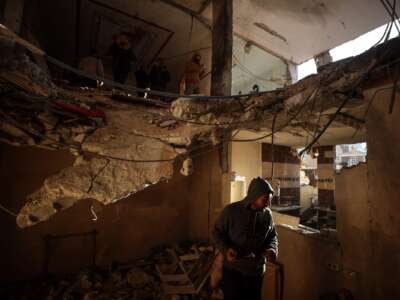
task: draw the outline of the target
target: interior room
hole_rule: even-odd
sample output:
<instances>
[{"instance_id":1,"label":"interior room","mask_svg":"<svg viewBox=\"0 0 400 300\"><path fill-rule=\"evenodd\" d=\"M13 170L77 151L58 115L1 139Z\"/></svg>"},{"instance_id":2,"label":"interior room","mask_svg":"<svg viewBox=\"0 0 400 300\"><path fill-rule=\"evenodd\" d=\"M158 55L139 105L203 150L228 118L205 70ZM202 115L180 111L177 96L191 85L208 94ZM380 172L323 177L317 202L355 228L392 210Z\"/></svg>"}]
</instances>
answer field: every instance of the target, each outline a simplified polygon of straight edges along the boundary
<instances>
[{"instance_id":1,"label":"interior room","mask_svg":"<svg viewBox=\"0 0 400 300\"><path fill-rule=\"evenodd\" d=\"M397 215L400 159L400 106L398 81L400 73L400 4L395 0L135 0L0 0L0 229L0 299L162 299L167 300L212 299L275 300L308 299L400 299L400 219Z\"/></svg>"}]
</instances>

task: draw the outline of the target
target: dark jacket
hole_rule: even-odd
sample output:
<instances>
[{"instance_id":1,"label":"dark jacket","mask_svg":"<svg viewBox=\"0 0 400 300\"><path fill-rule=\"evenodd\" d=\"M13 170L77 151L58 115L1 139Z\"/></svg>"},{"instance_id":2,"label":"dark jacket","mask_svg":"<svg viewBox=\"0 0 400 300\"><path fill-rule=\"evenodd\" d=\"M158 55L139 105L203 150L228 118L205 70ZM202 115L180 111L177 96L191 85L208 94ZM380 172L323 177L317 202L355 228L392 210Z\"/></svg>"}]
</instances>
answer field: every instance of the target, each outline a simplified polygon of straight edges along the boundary
<instances>
[{"instance_id":1,"label":"dark jacket","mask_svg":"<svg viewBox=\"0 0 400 300\"><path fill-rule=\"evenodd\" d=\"M166 66L154 65L151 70L150 75L151 88L154 90L165 91L167 85L170 80L170 74Z\"/></svg>"},{"instance_id":2,"label":"dark jacket","mask_svg":"<svg viewBox=\"0 0 400 300\"><path fill-rule=\"evenodd\" d=\"M225 207L215 224L213 232L213 238L217 247L222 253L226 252L229 247L237 251L238 255L237 261L231 264L226 261L224 263L224 267L236 270L246 275L258 275L264 273L265 260L263 254L266 249L273 249L277 255L278 249L278 240L270 209L266 208L264 210L256 211L250 209L250 204L260 196L266 193L273 193L273 190L269 183L260 178L255 178L250 183L247 196L241 201L233 203Z\"/></svg>"},{"instance_id":3,"label":"dark jacket","mask_svg":"<svg viewBox=\"0 0 400 300\"><path fill-rule=\"evenodd\" d=\"M136 61L136 57L132 49L133 48L124 49L120 47L115 43L114 42L110 48L109 53L110 54L111 54L113 58L112 66L114 74L115 73L120 72L124 73L128 73L132 70L131 64Z\"/></svg>"},{"instance_id":4,"label":"dark jacket","mask_svg":"<svg viewBox=\"0 0 400 300\"><path fill-rule=\"evenodd\" d=\"M142 88L147 88L149 85L149 77L145 70L143 68L139 68L135 73L136 79L136 83L137 87Z\"/></svg>"}]
</instances>

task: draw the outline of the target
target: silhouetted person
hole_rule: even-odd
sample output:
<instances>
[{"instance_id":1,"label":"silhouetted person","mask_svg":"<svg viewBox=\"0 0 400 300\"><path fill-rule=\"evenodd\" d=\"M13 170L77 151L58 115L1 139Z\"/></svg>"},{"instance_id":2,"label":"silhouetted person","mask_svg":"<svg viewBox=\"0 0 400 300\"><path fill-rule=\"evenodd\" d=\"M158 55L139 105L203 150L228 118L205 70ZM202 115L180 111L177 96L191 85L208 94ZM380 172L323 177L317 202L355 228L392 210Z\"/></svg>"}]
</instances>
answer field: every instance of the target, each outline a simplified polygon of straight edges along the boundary
<instances>
[{"instance_id":1,"label":"silhouetted person","mask_svg":"<svg viewBox=\"0 0 400 300\"><path fill-rule=\"evenodd\" d=\"M97 56L97 53L95 49L91 49L90 53L89 55L82 58L81 59L79 63L79 69L85 73L89 74L90 75L96 76L104 78L104 69L102 59ZM81 83L89 87L97 87L99 82L99 81L82 76L81 80Z\"/></svg>"},{"instance_id":2,"label":"silhouetted person","mask_svg":"<svg viewBox=\"0 0 400 300\"><path fill-rule=\"evenodd\" d=\"M115 37L112 45L109 51L113 59L112 65L113 73L113 81L123 84L127 81L128 75L131 70L131 65L136 59L135 55L133 51L129 36L126 33L122 33Z\"/></svg>"},{"instance_id":3,"label":"silhouetted person","mask_svg":"<svg viewBox=\"0 0 400 300\"><path fill-rule=\"evenodd\" d=\"M190 62L186 65L183 81L185 85L185 94L199 94L200 92L200 82L205 72L205 68L201 61L202 58L200 54L196 53L195 53L192 58Z\"/></svg>"},{"instance_id":4,"label":"silhouetted person","mask_svg":"<svg viewBox=\"0 0 400 300\"><path fill-rule=\"evenodd\" d=\"M152 68L150 74L150 78L151 88L152 90L161 91L166 91L168 82L170 81L170 74L162 58L158 58Z\"/></svg>"},{"instance_id":5,"label":"silhouetted person","mask_svg":"<svg viewBox=\"0 0 400 300\"><path fill-rule=\"evenodd\" d=\"M145 89L149 87L149 77L143 66L139 66L141 67L135 72L136 80L136 85L138 88ZM143 97L144 96L144 92L139 92L138 90L137 95L141 97Z\"/></svg>"},{"instance_id":6,"label":"silhouetted person","mask_svg":"<svg viewBox=\"0 0 400 300\"><path fill-rule=\"evenodd\" d=\"M276 260L278 249L278 240L270 208L270 200L274 192L270 184L262 178L258 177L253 179L249 186L247 196L241 201L232 203L225 207L215 224L213 232L213 237L216 245L223 257L223 276L222 274L224 298L226 300L261 300L261 292L266 260L272 262Z\"/></svg>"}]
</instances>

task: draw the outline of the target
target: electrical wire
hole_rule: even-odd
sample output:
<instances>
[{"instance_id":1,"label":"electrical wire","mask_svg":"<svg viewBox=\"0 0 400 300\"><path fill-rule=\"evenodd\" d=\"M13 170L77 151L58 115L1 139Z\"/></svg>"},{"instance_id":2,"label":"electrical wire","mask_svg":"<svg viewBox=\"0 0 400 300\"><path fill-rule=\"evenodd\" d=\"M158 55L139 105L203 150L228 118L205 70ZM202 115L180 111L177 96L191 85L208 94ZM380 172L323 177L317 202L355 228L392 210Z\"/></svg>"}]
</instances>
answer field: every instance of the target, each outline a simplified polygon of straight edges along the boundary
<instances>
[{"instance_id":1,"label":"electrical wire","mask_svg":"<svg viewBox=\"0 0 400 300\"><path fill-rule=\"evenodd\" d=\"M365 111L364 112L362 119L363 120L365 121L369 111L377 95L381 92L387 90L393 89L396 86L389 86L391 87L386 87L378 89L377 89L371 97L369 101ZM355 137L358 132L359 132L360 128L357 128L353 134L352 137ZM398 89L398 86L397 87Z\"/></svg>"},{"instance_id":2,"label":"electrical wire","mask_svg":"<svg viewBox=\"0 0 400 300\"><path fill-rule=\"evenodd\" d=\"M385 30L382 36L381 37L371 48L373 48L380 44L384 39L385 43L390 37L391 32L393 24L394 23L400 35L400 32L395 19L394 20L394 16L396 16L397 22L399 18L395 10L396 2L393 4L395 4L394 7L391 6L389 2L389 0L380 0L380 1L385 9L388 13L391 20L391 22L387 23ZM392 12L390 12L390 9L386 6L388 5L392 8Z\"/></svg>"},{"instance_id":3,"label":"electrical wire","mask_svg":"<svg viewBox=\"0 0 400 300\"><path fill-rule=\"evenodd\" d=\"M388 13L392 21L392 25L394 24L399 34L400 34L400 30L397 24L399 18L396 11L397 0L394 0L392 5L389 1L390 0L380 0L385 9Z\"/></svg>"},{"instance_id":4,"label":"electrical wire","mask_svg":"<svg viewBox=\"0 0 400 300\"><path fill-rule=\"evenodd\" d=\"M336 117L340 112L344 105L349 101L350 97L351 96L347 96L345 100L344 100L342 104L332 116L331 118L321 131L313 140L310 144L300 152L300 155L310 150L311 148L328 128L333 121L334 121ZM386 53L379 58L374 60L367 69L366 71L360 78L353 88L354 89L359 85L372 73L383 66L376 68L375 67L378 63L380 59L384 58ZM396 85L391 86L393 87L388 87L380 89L375 91L369 102L364 114L363 120L365 121L366 117L371 106L377 94L382 91L390 89L396 89ZM359 129L358 127L354 133L353 133L352 137L353 137L358 133Z\"/></svg>"},{"instance_id":5,"label":"electrical wire","mask_svg":"<svg viewBox=\"0 0 400 300\"><path fill-rule=\"evenodd\" d=\"M316 125L315 123L314 133L312 135L313 138L315 138L318 132L321 119L323 110L323 106L322 105L318 116L318 119Z\"/></svg>"},{"instance_id":6,"label":"electrical wire","mask_svg":"<svg viewBox=\"0 0 400 300\"><path fill-rule=\"evenodd\" d=\"M312 147L319 139L329 127L334 120L335 120L337 116L350 99L352 94L348 94L342 103L323 128L317 135L300 153L300 155L310 150ZM381 60L385 57L387 53L382 54L380 57L373 60L364 73L360 77L351 90L355 90L358 86L362 84L364 80L368 78L368 76L375 70L376 71L375 67L378 63ZM372 102L371 100L367 108L368 110ZM376 93L375 92L373 99L376 95ZM354 136L356 132L352 135ZM386 52L389 52L390 48L389 50Z\"/></svg>"},{"instance_id":7,"label":"electrical wire","mask_svg":"<svg viewBox=\"0 0 400 300\"><path fill-rule=\"evenodd\" d=\"M300 152L300 156L304 153L310 150L313 146L325 132L336 118L343 108L351 98L352 94L350 92L345 98L341 104L336 111L329 120L324 126L323 128L311 142ZM352 89L353 90L354 90L367 78L371 71L377 64L379 60L380 59L376 59L371 62L371 63L366 70L360 77L354 85ZM386 55L383 55L379 58L381 59Z\"/></svg>"},{"instance_id":8,"label":"electrical wire","mask_svg":"<svg viewBox=\"0 0 400 300\"><path fill-rule=\"evenodd\" d=\"M312 96L316 97L321 86L321 80L318 85L313 91L306 99L299 109L290 119L277 129L275 131L260 137L251 139L233 139L230 141L237 142L253 142L262 140L269 137L278 132L289 126L292 121L300 114L311 98Z\"/></svg>"},{"instance_id":9,"label":"electrical wire","mask_svg":"<svg viewBox=\"0 0 400 300\"><path fill-rule=\"evenodd\" d=\"M153 163L174 162L177 158L177 156L173 158L169 159L147 160L140 160L128 159L109 155L101 154L87 150L82 149L80 146L69 143L64 143L48 137L38 132L35 132L23 126L11 118L0 111L0 114L17 128L25 132L37 137L51 141L54 144L62 147L66 147L74 149L81 152L85 154L89 154L94 156L108 159L121 161L133 163ZM215 147L212 142L208 142L196 147L191 148L187 155L187 156L192 157L196 157L203 154L210 152L214 150L213 148L202 152L195 152L199 150L199 149L206 148L213 146ZM226 140L222 139L219 145L222 145L223 143L231 141L230 139L234 138L240 131L239 128L232 136L231 138Z\"/></svg>"},{"instance_id":10,"label":"electrical wire","mask_svg":"<svg viewBox=\"0 0 400 300\"><path fill-rule=\"evenodd\" d=\"M371 48L373 48L380 44L382 41L383 40L384 40L387 35L387 33L389 29L391 23L388 23L386 26L385 30L382 36L381 37Z\"/></svg>"},{"instance_id":11,"label":"electrical wire","mask_svg":"<svg viewBox=\"0 0 400 300\"><path fill-rule=\"evenodd\" d=\"M399 19L399 15L398 17L396 6L397 6L397 0L393 0L395 1L392 3L388 0L385 0L385 3L386 1L388 7L392 10L391 12L396 19Z\"/></svg>"},{"instance_id":12,"label":"electrical wire","mask_svg":"<svg viewBox=\"0 0 400 300\"><path fill-rule=\"evenodd\" d=\"M8 214L14 217L17 217L17 214L14 213L5 207L1 204L0 205L0 209L7 213Z\"/></svg>"},{"instance_id":13,"label":"electrical wire","mask_svg":"<svg viewBox=\"0 0 400 300\"><path fill-rule=\"evenodd\" d=\"M120 160L130 162L145 163L168 162L174 161L176 158L161 160L134 160L117 157L95 153L94 152L84 151L86 153L111 159ZM310 98L308 98L303 104L297 113L293 115L291 119L283 126L282 126L277 130L273 133L280 131L291 123L297 116L301 111L305 105L306 105ZM237 142L248 142L261 140L270 136L271 136L271 133L264 136L258 138L252 139L235 139L232 137L230 141ZM53 140L45 136L41 136L59 145L67 147L71 147L81 151L83 150L75 145L70 145ZM198 123L198 124L219 127L215 124L210 124ZM153 112L145 111L146 113L157 114ZM315 90L310 96L317 94ZM191 122L186 120L177 120L184 122ZM231 125L234 123L227 123L227 125ZM32 134L37 135L37 133L31 133ZM240 131L238 130L235 135ZM156 115L161 115L160 113ZM396 63L392 62L391 64ZM321 112L320 115L321 117ZM20 124L15 124L18 125Z\"/></svg>"}]
</instances>

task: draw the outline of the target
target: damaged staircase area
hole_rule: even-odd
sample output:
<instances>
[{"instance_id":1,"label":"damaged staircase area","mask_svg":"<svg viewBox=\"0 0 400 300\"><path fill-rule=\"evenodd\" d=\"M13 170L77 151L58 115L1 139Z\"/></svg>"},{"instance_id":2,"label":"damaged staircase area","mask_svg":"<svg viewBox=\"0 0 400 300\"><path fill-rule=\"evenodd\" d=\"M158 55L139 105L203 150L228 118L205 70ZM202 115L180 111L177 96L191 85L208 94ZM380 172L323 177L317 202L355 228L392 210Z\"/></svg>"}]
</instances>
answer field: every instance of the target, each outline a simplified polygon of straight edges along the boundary
<instances>
[{"instance_id":1,"label":"damaged staircase area","mask_svg":"<svg viewBox=\"0 0 400 300\"><path fill-rule=\"evenodd\" d=\"M134 97L129 91L105 89L78 89L61 82L57 83L36 64L33 54L47 56L3 27L0 31L0 141L16 146L31 146L54 150L69 150L76 157L73 165L46 179L41 188L28 196L26 204L20 211L17 218L18 227L27 227L46 220L58 212L68 208L81 200L91 198L105 205L116 202L149 186L172 178L175 164L183 164L182 174L189 175L193 168L190 158L199 155L230 140L238 140L230 134L236 130L246 130L270 133L274 122L274 132L280 131L295 135L307 135L309 131L322 135L326 128L318 124L327 124L333 127L349 126L364 131L361 113L369 102L363 96L363 90L374 87L387 77L387 69L392 67L391 63L400 58L400 39L394 39L359 56L327 65L320 72L286 88L244 96L220 98L214 97L203 97L199 98L181 97L170 103Z\"/></svg>"}]
</instances>

